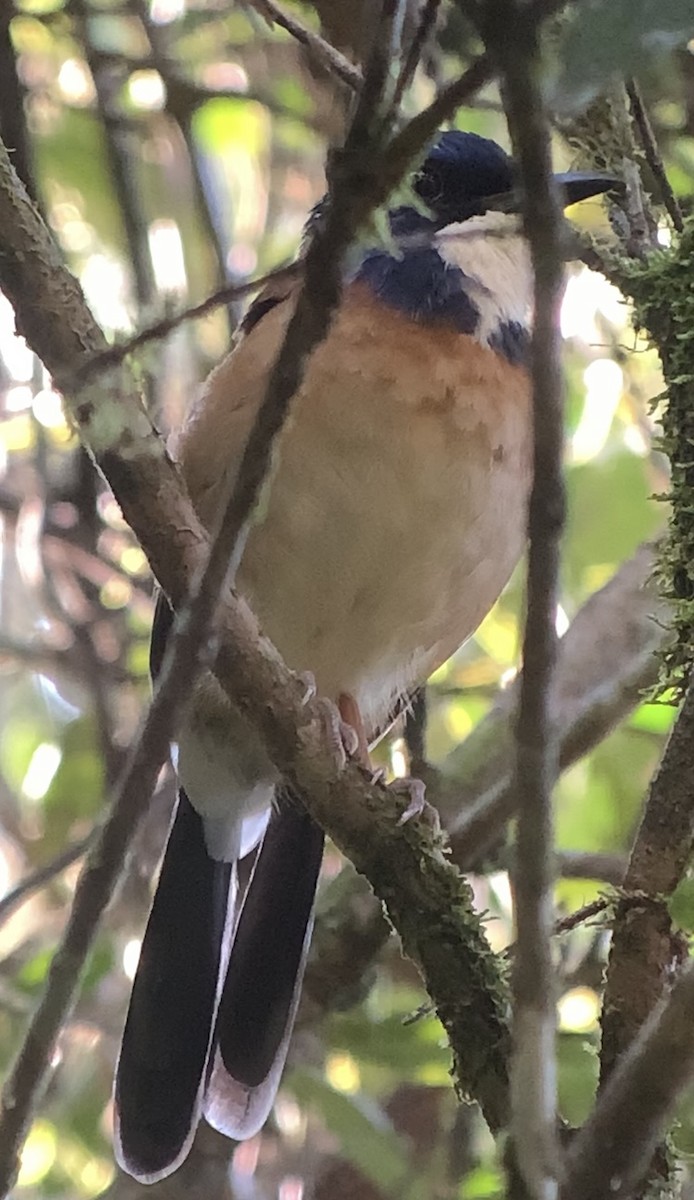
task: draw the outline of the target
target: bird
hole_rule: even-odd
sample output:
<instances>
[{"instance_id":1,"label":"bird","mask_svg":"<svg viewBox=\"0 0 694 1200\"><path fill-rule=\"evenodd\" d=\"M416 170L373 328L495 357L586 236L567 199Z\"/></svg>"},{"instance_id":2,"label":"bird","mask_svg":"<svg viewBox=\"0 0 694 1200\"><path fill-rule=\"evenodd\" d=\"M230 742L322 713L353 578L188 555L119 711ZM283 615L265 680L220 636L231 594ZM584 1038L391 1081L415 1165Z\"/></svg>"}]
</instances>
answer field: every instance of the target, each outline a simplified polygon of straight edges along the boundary
<instances>
[{"instance_id":1,"label":"bird","mask_svg":"<svg viewBox=\"0 0 694 1200\"><path fill-rule=\"evenodd\" d=\"M235 583L291 669L310 674L320 694L335 702L369 744L387 725L396 707L471 636L497 599L523 552L532 468L532 401L528 363L532 316L533 273L520 222L519 178L513 160L495 141L455 128L439 134L403 197L388 212L388 235L371 234L347 257L340 303L325 339L312 354L280 439L262 512L250 532ZM254 731L230 706L210 674L197 683L187 703L177 745L178 799L131 995L115 1078L115 1149L121 1167L144 1183L163 1179L185 1160L201 1116L228 1137L242 1141L260 1131L271 1110L286 1059L311 935L314 901L323 851L323 833L282 782ZM293 277L269 285L249 309L229 355L213 370L177 438L176 455L197 513L210 529L233 479L301 288L301 260ZM555 177L565 205L608 191L615 181L598 173L568 172ZM158 597L149 660L156 679L173 619L167 599ZM237 863L254 850L257 854L244 897L238 893Z\"/></svg>"}]
</instances>

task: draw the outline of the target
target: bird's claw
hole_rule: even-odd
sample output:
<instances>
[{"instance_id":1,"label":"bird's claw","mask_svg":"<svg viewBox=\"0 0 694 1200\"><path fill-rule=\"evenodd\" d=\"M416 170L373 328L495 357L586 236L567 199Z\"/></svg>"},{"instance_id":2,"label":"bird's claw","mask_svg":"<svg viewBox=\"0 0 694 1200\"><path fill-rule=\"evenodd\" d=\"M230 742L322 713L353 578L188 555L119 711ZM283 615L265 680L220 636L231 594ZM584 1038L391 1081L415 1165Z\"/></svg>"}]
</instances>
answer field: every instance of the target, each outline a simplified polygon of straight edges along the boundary
<instances>
[{"instance_id":1,"label":"bird's claw","mask_svg":"<svg viewBox=\"0 0 694 1200\"><path fill-rule=\"evenodd\" d=\"M340 718L339 722L340 730L340 734L347 757L351 758L357 755L360 747L360 740L357 732L352 725Z\"/></svg>"},{"instance_id":2,"label":"bird's claw","mask_svg":"<svg viewBox=\"0 0 694 1200\"><path fill-rule=\"evenodd\" d=\"M340 770L346 765L347 760L355 755L359 748L359 737L353 727L343 720L338 708L332 701L320 696L318 703L327 738L335 754Z\"/></svg>"},{"instance_id":3,"label":"bird's claw","mask_svg":"<svg viewBox=\"0 0 694 1200\"><path fill-rule=\"evenodd\" d=\"M437 810L426 801L425 794L425 784L419 779L408 777L396 778L389 786L388 790L398 795L404 795L409 802L397 822L398 826L402 826L414 818L419 818L424 820L435 829L439 826L439 816Z\"/></svg>"},{"instance_id":4,"label":"bird's claw","mask_svg":"<svg viewBox=\"0 0 694 1200\"><path fill-rule=\"evenodd\" d=\"M297 676L298 680L304 688L304 691L300 702L302 706L307 704L314 699L317 693L317 687L314 675L310 672L306 671L302 671Z\"/></svg>"}]
</instances>

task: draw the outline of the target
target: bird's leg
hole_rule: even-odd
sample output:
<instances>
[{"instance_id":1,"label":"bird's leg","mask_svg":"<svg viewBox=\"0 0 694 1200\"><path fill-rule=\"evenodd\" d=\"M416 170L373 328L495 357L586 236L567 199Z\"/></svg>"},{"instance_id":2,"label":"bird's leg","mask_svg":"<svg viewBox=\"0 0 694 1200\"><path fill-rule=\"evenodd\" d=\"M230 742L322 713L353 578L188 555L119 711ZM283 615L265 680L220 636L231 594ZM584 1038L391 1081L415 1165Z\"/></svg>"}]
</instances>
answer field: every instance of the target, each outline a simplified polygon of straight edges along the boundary
<instances>
[{"instance_id":1,"label":"bird's leg","mask_svg":"<svg viewBox=\"0 0 694 1200\"><path fill-rule=\"evenodd\" d=\"M369 771L373 771L369 753L369 747L363 722L359 708L356 701L350 693L340 693L337 704L338 710L343 723L352 731L356 739L353 752L354 757Z\"/></svg>"},{"instance_id":2,"label":"bird's leg","mask_svg":"<svg viewBox=\"0 0 694 1200\"><path fill-rule=\"evenodd\" d=\"M416 817L425 819L428 824L435 828L439 828L439 818L437 810L426 801L425 794L425 785L423 781L412 777L398 777L389 786L389 790L395 794L404 796L409 802L398 820L398 825L402 825Z\"/></svg>"},{"instance_id":3,"label":"bird's leg","mask_svg":"<svg viewBox=\"0 0 694 1200\"><path fill-rule=\"evenodd\" d=\"M348 729L356 738L356 745L353 754L376 781L382 779L384 772L380 768L374 769L370 757L366 733L359 708L353 696L348 693L341 693L338 698L337 708L341 718L342 730ZM436 827L439 821L437 811L429 805L425 798L425 785L420 779L407 777L395 779L389 786L389 790L406 798L408 802L398 821L399 826L416 817L423 818Z\"/></svg>"},{"instance_id":4,"label":"bird's leg","mask_svg":"<svg viewBox=\"0 0 694 1200\"><path fill-rule=\"evenodd\" d=\"M340 770L346 765L347 761L359 752L359 738L355 729L343 719L340 709L334 702L325 697L318 696L317 702L326 736L333 751Z\"/></svg>"}]
</instances>

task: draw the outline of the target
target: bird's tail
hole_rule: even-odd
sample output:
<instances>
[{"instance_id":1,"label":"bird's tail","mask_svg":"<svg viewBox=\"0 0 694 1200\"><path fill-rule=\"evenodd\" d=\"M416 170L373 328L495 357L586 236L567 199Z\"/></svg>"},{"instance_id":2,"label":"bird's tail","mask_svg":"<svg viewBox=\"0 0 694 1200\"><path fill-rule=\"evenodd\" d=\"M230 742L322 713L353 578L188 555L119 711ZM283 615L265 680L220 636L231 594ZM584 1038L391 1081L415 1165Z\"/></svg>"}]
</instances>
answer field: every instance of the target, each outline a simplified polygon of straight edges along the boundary
<instances>
[{"instance_id":1,"label":"bird's tail","mask_svg":"<svg viewBox=\"0 0 694 1200\"><path fill-rule=\"evenodd\" d=\"M124 1033L115 1082L115 1138L117 1159L128 1172L146 1183L165 1177L183 1161L189 1149L202 1110L216 1128L237 1139L249 1137L263 1125L272 1105L286 1056L296 1012L312 925L313 903L322 854L323 834L306 812L285 795L280 795L261 846L232 941L235 865L214 860L207 851L203 823L182 790L164 858L161 875L144 939Z\"/></svg>"},{"instance_id":2,"label":"bird's tail","mask_svg":"<svg viewBox=\"0 0 694 1200\"><path fill-rule=\"evenodd\" d=\"M115 1141L117 1158L131 1175L151 1183L174 1169L186 1155L197 1124L215 1014L225 932L230 919L234 865L213 860L207 853L202 820L181 791L141 952L122 1041L115 1082Z\"/></svg>"},{"instance_id":3,"label":"bird's tail","mask_svg":"<svg viewBox=\"0 0 694 1200\"><path fill-rule=\"evenodd\" d=\"M222 1133L239 1140L250 1137L263 1126L273 1103L286 1057L296 1013L313 924L313 906L325 836L309 815L288 796L281 793L273 810L239 918L218 1009L204 1109L207 1120Z\"/></svg>"}]
</instances>

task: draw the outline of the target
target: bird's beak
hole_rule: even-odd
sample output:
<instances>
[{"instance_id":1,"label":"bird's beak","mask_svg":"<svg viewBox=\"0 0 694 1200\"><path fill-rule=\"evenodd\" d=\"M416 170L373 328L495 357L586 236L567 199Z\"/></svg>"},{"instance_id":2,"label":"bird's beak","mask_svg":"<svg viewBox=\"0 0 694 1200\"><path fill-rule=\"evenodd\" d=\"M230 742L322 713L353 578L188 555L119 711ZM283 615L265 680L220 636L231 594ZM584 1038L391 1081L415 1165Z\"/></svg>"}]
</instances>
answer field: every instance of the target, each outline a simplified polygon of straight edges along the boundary
<instances>
[{"instance_id":1,"label":"bird's beak","mask_svg":"<svg viewBox=\"0 0 694 1200\"><path fill-rule=\"evenodd\" d=\"M565 208L588 198L602 194L614 189L624 189L623 181L606 173L571 171L553 175ZM521 208L521 200L519 188L514 189L485 199L486 209L509 213L519 213Z\"/></svg>"},{"instance_id":2,"label":"bird's beak","mask_svg":"<svg viewBox=\"0 0 694 1200\"><path fill-rule=\"evenodd\" d=\"M562 196L564 207L568 207L583 200L605 193L614 189L624 187L623 181L606 173L592 172L572 171L554 174L554 180Z\"/></svg>"}]
</instances>

